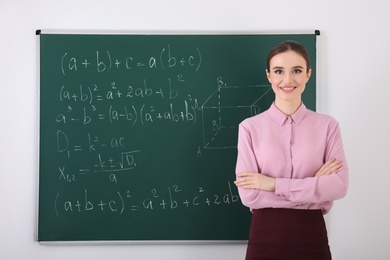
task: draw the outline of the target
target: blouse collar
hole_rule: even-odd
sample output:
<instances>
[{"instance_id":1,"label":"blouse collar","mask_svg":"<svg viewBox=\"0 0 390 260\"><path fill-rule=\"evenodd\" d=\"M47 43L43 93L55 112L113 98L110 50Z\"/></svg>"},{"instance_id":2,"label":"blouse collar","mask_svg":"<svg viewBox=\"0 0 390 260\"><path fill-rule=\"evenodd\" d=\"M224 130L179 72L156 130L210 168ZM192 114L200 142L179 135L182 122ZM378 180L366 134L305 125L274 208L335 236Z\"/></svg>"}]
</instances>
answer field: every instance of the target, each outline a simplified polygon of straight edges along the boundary
<instances>
[{"instance_id":1,"label":"blouse collar","mask_svg":"<svg viewBox=\"0 0 390 260\"><path fill-rule=\"evenodd\" d=\"M298 109L293 115L289 116L286 115L277 108L273 102L268 111L270 115L277 124L282 125L291 118L293 123L294 121L298 126L303 119L305 115L307 110L306 106L302 103Z\"/></svg>"}]
</instances>

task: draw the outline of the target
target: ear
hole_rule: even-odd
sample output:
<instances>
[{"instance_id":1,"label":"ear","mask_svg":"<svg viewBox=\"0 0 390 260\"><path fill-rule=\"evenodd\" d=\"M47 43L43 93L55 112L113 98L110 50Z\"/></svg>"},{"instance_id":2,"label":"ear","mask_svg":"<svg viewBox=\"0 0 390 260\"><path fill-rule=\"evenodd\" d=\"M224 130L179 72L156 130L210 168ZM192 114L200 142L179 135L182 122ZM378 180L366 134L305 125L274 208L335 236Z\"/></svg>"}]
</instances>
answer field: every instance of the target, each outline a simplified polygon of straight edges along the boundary
<instances>
[{"instance_id":1,"label":"ear","mask_svg":"<svg viewBox=\"0 0 390 260\"><path fill-rule=\"evenodd\" d=\"M310 78L312 73L312 69L311 68L307 74L306 84L308 82Z\"/></svg>"},{"instance_id":2,"label":"ear","mask_svg":"<svg viewBox=\"0 0 390 260\"><path fill-rule=\"evenodd\" d=\"M270 74L267 68L266 71L266 75L268 79L269 83L271 83L270 76Z\"/></svg>"}]
</instances>

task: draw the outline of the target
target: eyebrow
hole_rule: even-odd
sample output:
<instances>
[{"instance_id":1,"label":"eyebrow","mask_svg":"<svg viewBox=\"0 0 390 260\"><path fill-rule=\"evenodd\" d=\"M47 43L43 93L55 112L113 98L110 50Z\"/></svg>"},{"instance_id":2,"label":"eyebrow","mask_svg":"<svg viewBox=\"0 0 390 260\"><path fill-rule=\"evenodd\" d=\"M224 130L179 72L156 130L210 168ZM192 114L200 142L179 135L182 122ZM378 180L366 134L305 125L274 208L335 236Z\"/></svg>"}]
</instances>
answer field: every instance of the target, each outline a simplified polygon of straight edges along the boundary
<instances>
[{"instance_id":1,"label":"eyebrow","mask_svg":"<svg viewBox=\"0 0 390 260\"><path fill-rule=\"evenodd\" d=\"M284 67L280 66L276 66L272 68L273 70L276 69L284 69ZM298 68L303 69L303 67L299 65L298 65L291 68L296 69Z\"/></svg>"}]
</instances>

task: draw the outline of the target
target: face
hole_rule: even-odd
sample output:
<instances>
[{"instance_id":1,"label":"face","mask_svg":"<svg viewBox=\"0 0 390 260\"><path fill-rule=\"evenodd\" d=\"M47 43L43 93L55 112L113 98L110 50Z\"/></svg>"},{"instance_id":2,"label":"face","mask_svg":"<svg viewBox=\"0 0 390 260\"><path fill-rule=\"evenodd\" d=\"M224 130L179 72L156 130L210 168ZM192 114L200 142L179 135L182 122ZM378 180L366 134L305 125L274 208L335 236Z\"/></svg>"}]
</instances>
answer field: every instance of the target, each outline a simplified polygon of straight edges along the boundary
<instances>
[{"instance_id":1,"label":"face","mask_svg":"<svg viewBox=\"0 0 390 260\"><path fill-rule=\"evenodd\" d=\"M302 56L295 52L290 50L286 52L280 53L274 56L270 61L270 71L267 70L267 75L268 79L272 86L273 91L275 92L276 100L275 99L276 104L286 103L301 104L301 94L303 93L306 84L309 79L311 74L311 70L307 71L307 67L305 59Z\"/></svg>"}]
</instances>

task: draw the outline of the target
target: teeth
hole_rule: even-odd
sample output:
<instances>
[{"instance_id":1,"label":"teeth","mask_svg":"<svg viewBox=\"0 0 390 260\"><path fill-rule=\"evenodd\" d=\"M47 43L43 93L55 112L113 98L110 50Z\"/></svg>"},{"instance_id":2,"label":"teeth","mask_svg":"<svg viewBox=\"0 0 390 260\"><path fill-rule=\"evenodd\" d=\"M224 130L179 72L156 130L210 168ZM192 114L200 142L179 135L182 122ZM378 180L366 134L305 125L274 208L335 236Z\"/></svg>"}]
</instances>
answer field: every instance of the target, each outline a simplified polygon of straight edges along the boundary
<instances>
[{"instance_id":1,"label":"teeth","mask_svg":"<svg viewBox=\"0 0 390 260\"><path fill-rule=\"evenodd\" d=\"M287 91L293 90L295 88L291 87L289 88L281 88Z\"/></svg>"}]
</instances>

